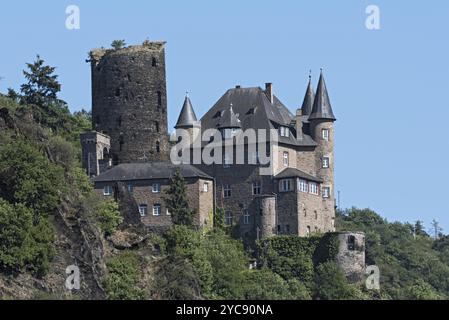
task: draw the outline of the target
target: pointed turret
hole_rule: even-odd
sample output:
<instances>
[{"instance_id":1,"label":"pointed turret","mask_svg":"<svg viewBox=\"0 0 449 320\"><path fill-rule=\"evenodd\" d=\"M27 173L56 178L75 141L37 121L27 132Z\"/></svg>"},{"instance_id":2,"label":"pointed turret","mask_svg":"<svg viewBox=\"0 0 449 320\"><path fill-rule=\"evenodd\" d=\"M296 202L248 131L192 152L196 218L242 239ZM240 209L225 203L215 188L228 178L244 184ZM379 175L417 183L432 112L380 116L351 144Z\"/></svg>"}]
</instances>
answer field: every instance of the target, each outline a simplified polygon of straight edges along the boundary
<instances>
[{"instance_id":1,"label":"pointed turret","mask_svg":"<svg viewBox=\"0 0 449 320\"><path fill-rule=\"evenodd\" d=\"M335 121L336 119L333 113L328 94L323 74L322 70L320 76L320 77L315 97L314 101L313 106L312 112L309 117L309 121L314 120L324 120Z\"/></svg>"},{"instance_id":2,"label":"pointed turret","mask_svg":"<svg viewBox=\"0 0 449 320\"><path fill-rule=\"evenodd\" d=\"M313 107L314 100L315 96L313 88L311 82L311 76L309 76L309 80L308 85L305 96L303 102L301 110L302 110L302 115L307 116L311 114Z\"/></svg>"},{"instance_id":3,"label":"pointed turret","mask_svg":"<svg viewBox=\"0 0 449 320\"><path fill-rule=\"evenodd\" d=\"M197 118L188 95L186 95L184 103L179 117L177 123L175 127L176 129L181 128L189 128L193 127L197 125Z\"/></svg>"}]
</instances>

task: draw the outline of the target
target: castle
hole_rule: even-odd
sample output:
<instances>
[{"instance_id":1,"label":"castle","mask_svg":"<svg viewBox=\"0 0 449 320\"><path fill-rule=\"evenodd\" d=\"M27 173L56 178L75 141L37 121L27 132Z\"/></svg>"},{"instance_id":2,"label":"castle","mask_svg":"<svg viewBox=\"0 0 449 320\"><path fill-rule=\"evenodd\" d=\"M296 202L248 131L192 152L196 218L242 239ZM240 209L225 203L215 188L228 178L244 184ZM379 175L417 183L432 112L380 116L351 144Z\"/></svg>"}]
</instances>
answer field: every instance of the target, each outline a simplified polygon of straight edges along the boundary
<instances>
[{"instance_id":1,"label":"castle","mask_svg":"<svg viewBox=\"0 0 449 320\"><path fill-rule=\"evenodd\" d=\"M189 204L196 211L196 223L202 227L211 227L217 208L224 209L226 225L236 226L242 239L247 242L276 235L294 235L303 236L334 231L335 208L334 191L334 123L336 119L332 109L323 74L321 73L316 91L312 87L310 76L302 106L293 114L274 93L273 85L268 83L263 87L244 88L239 86L228 90L202 118L198 121L191 100L186 96L175 128L178 142L184 140L183 133L188 132L191 136L187 147L192 154L206 150L204 135L214 131L219 132L221 140L211 134L210 141L220 141L220 148L231 143L231 154L223 151L222 162L209 164L190 162L174 164L169 159L177 140L170 142L167 125L167 98L165 64L165 42L147 42L117 50L110 49L93 50L90 55L92 74L92 119L94 131L82 134L83 165L95 185L95 189L105 197L126 198L130 204L127 211L150 229L170 226L170 212L164 207L163 194L168 187L170 178L178 168L186 179ZM278 132L275 142L269 134L264 149L258 144L252 149L249 143L243 143L245 155L244 164L235 164L239 153L234 141L251 129L257 131L265 130ZM268 165L259 160L266 156L270 160Z\"/></svg>"}]
</instances>

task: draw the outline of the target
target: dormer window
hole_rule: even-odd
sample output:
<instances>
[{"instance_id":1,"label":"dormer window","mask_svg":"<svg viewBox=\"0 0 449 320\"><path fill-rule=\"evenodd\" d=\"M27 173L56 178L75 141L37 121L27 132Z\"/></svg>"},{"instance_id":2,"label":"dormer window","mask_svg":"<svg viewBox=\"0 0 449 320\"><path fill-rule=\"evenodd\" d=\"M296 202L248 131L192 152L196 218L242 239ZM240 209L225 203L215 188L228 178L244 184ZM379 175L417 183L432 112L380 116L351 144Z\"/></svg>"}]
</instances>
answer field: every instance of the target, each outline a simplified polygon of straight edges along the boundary
<instances>
[{"instance_id":1,"label":"dormer window","mask_svg":"<svg viewBox=\"0 0 449 320\"><path fill-rule=\"evenodd\" d=\"M215 118L220 118L222 115L223 111L219 111L212 117Z\"/></svg>"},{"instance_id":2,"label":"dormer window","mask_svg":"<svg viewBox=\"0 0 449 320\"><path fill-rule=\"evenodd\" d=\"M290 129L288 127L282 126L279 128L280 134L280 136L283 137L289 137L290 133Z\"/></svg>"}]
</instances>

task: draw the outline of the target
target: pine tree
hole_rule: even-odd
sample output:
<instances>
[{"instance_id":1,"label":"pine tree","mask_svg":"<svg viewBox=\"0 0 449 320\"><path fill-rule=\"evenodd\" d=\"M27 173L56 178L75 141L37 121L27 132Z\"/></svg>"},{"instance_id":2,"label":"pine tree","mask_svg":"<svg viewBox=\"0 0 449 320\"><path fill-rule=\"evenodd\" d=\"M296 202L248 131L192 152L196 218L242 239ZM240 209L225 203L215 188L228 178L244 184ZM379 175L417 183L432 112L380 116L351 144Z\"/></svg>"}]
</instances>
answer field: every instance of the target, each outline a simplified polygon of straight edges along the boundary
<instances>
[{"instance_id":1,"label":"pine tree","mask_svg":"<svg viewBox=\"0 0 449 320\"><path fill-rule=\"evenodd\" d=\"M173 223L176 225L193 226L194 222L194 218L195 212L189 208L186 191L187 188L186 183L179 170L176 170L175 174L170 180L169 188L166 192L166 196L164 199L166 206L168 210L171 214Z\"/></svg>"},{"instance_id":2,"label":"pine tree","mask_svg":"<svg viewBox=\"0 0 449 320\"><path fill-rule=\"evenodd\" d=\"M27 63L28 71L22 71L27 81L26 83L21 85L20 92L21 90L20 103L33 106L33 118L39 123L55 131L62 129L68 131L68 126L70 115L66 102L58 98L57 94L61 91L61 86L58 80L58 76L54 74L56 68L46 65L44 60L38 54L35 63Z\"/></svg>"},{"instance_id":3,"label":"pine tree","mask_svg":"<svg viewBox=\"0 0 449 320\"><path fill-rule=\"evenodd\" d=\"M126 44L125 40L115 40L111 43L111 47L115 50L119 50L126 46Z\"/></svg>"}]
</instances>

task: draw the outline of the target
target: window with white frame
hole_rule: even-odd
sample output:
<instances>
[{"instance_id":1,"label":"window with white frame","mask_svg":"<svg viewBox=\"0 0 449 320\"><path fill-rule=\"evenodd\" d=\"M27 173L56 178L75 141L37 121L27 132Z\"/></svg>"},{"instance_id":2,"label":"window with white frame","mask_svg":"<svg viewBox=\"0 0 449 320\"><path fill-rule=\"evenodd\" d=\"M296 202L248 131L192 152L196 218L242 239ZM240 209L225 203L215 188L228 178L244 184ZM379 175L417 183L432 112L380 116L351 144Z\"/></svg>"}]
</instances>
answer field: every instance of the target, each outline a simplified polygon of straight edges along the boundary
<instances>
[{"instance_id":1,"label":"window with white frame","mask_svg":"<svg viewBox=\"0 0 449 320\"><path fill-rule=\"evenodd\" d=\"M203 184L203 192L206 193L209 191L209 183L205 182Z\"/></svg>"},{"instance_id":2,"label":"window with white frame","mask_svg":"<svg viewBox=\"0 0 449 320\"><path fill-rule=\"evenodd\" d=\"M233 216L231 211L226 211L225 214L225 223L227 226L231 226L233 223Z\"/></svg>"},{"instance_id":3,"label":"window with white frame","mask_svg":"<svg viewBox=\"0 0 449 320\"><path fill-rule=\"evenodd\" d=\"M260 181L256 181L254 182L253 183L253 195L260 195L261 193L261 185Z\"/></svg>"},{"instance_id":4,"label":"window with white frame","mask_svg":"<svg viewBox=\"0 0 449 320\"><path fill-rule=\"evenodd\" d=\"M159 204L154 204L153 209L153 216L160 216L161 214L161 205Z\"/></svg>"},{"instance_id":5,"label":"window with white frame","mask_svg":"<svg viewBox=\"0 0 449 320\"><path fill-rule=\"evenodd\" d=\"M103 195L106 196L111 196L113 192L112 187L113 186L104 186L103 191Z\"/></svg>"},{"instance_id":6,"label":"window with white frame","mask_svg":"<svg viewBox=\"0 0 449 320\"><path fill-rule=\"evenodd\" d=\"M134 188L133 185L134 184L129 183L127 186L128 192L131 193L132 193Z\"/></svg>"},{"instance_id":7,"label":"window with white frame","mask_svg":"<svg viewBox=\"0 0 449 320\"><path fill-rule=\"evenodd\" d=\"M319 188L318 184L314 182L310 182L309 185L309 193L311 194L318 195L319 193Z\"/></svg>"},{"instance_id":8,"label":"window with white frame","mask_svg":"<svg viewBox=\"0 0 449 320\"><path fill-rule=\"evenodd\" d=\"M223 185L223 194L224 198L230 198L231 196L231 186L227 184Z\"/></svg>"},{"instance_id":9,"label":"window with white frame","mask_svg":"<svg viewBox=\"0 0 449 320\"><path fill-rule=\"evenodd\" d=\"M279 128L280 134L280 136L285 137L289 137L290 131L288 127L282 126Z\"/></svg>"},{"instance_id":10,"label":"window with white frame","mask_svg":"<svg viewBox=\"0 0 449 320\"><path fill-rule=\"evenodd\" d=\"M288 152L284 152L283 155L283 162L284 166L289 166L289 154Z\"/></svg>"},{"instance_id":11,"label":"window with white frame","mask_svg":"<svg viewBox=\"0 0 449 320\"><path fill-rule=\"evenodd\" d=\"M152 186L152 193L160 193L161 191L161 187L159 183L154 183Z\"/></svg>"},{"instance_id":12,"label":"window with white frame","mask_svg":"<svg viewBox=\"0 0 449 320\"><path fill-rule=\"evenodd\" d=\"M293 184L291 179L283 179L281 180L280 181L280 185L279 187L281 192L288 192L293 191Z\"/></svg>"},{"instance_id":13,"label":"window with white frame","mask_svg":"<svg viewBox=\"0 0 449 320\"><path fill-rule=\"evenodd\" d=\"M308 183L307 181L303 179L299 179L298 182L298 190L301 192L307 193L308 191Z\"/></svg>"},{"instance_id":14,"label":"window with white frame","mask_svg":"<svg viewBox=\"0 0 449 320\"><path fill-rule=\"evenodd\" d=\"M329 168L330 166L330 158L328 157L323 157L322 160L322 168Z\"/></svg>"},{"instance_id":15,"label":"window with white frame","mask_svg":"<svg viewBox=\"0 0 449 320\"><path fill-rule=\"evenodd\" d=\"M329 129L322 129L322 136L323 140L329 141Z\"/></svg>"},{"instance_id":16,"label":"window with white frame","mask_svg":"<svg viewBox=\"0 0 449 320\"><path fill-rule=\"evenodd\" d=\"M329 198L330 196L330 187L322 187L322 194L323 198Z\"/></svg>"},{"instance_id":17,"label":"window with white frame","mask_svg":"<svg viewBox=\"0 0 449 320\"><path fill-rule=\"evenodd\" d=\"M243 219L244 217L243 221L244 219L244 224L246 225L250 224L250 215L249 210L245 209L247 210L244 210Z\"/></svg>"},{"instance_id":18,"label":"window with white frame","mask_svg":"<svg viewBox=\"0 0 449 320\"><path fill-rule=\"evenodd\" d=\"M139 213L141 217L145 217L148 213L148 205L144 204L140 204L142 205L139 205Z\"/></svg>"}]
</instances>

